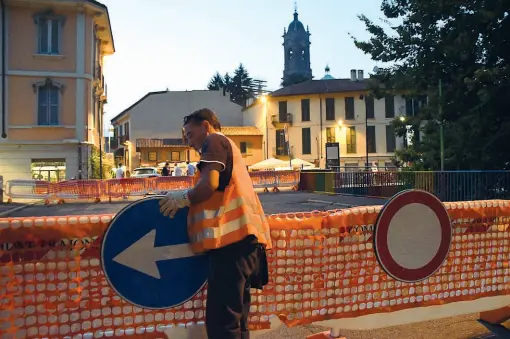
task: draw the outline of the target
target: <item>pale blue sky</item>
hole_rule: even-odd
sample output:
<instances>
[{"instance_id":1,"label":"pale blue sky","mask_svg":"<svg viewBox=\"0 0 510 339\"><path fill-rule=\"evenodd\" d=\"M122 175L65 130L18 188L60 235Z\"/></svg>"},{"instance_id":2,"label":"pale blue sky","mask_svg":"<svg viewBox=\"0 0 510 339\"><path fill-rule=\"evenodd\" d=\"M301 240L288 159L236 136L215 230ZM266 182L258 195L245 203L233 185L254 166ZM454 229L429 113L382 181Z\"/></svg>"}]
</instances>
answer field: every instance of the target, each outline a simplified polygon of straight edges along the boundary
<instances>
[{"instance_id":1,"label":"pale blue sky","mask_svg":"<svg viewBox=\"0 0 510 339\"><path fill-rule=\"evenodd\" d=\"M274 90L279 87L283 69L283 30L293 19L294 4L293 0L118 0L101 0L109 9L116 48L116 54L106 59L105 76L108 87L108 104L106 108L105 123L150 91L204 89L212 75L218 70L221 74L233 71L241 61L253 77L268 81L268 88ZM375 21L382 17L380 10L381 0L299 0L297 4L300 22L309 26L311 34L311 63L314 77L319 80L324 74L325 65L329 64L333 77L349 77L349 70L353 68L371 72L376 64L355 47L348 33L363 38L368 36L362 23L357 18L357 14L364 14Z\"/></svg>"}]
</instances>

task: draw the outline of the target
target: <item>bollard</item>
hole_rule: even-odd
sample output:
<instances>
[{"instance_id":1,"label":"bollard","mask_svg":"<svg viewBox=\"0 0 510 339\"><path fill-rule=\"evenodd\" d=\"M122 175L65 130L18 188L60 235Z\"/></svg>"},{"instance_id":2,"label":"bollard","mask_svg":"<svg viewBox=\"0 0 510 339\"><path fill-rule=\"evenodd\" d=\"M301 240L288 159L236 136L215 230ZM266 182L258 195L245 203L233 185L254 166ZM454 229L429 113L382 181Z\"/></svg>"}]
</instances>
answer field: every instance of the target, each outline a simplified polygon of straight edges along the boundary
<instances>
[{"instance_id":1,"label":"bollard","mask_svg":"<svg viewBox=\"0 0 510 339\"><path fill-rule=\"evenodd\" d=\"M1 203L5 202L3 200L3 191L4 193L3 186L3 176L0 175L0 203Z\"/></svg>"}]
</instances>

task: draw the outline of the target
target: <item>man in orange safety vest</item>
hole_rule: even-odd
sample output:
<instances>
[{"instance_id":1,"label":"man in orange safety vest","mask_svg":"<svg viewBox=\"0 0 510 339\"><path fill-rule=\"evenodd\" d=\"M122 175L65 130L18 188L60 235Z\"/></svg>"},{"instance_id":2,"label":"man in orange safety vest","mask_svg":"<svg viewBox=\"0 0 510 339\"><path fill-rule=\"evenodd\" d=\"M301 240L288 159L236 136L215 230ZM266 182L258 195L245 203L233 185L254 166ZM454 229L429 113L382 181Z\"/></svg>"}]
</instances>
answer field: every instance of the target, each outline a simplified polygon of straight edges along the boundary
<instances>
[{"instance_id":1,"label":"man in orange safety vest","mask_svg":"<svg viewBox=\"0 0 510 339\"><path fill-rule=\"evenodd\" d=\"M209 339L249 339L248 322L248 315L250 307L250 288L261 289L268 281L267 260L265 250L271 248L270 230L257 194L254 190L253 185L240 151L233 141L221 133L221 124L212 110L205 108L196 111L184 118L184 129L189 145L197 150L201 156L198 164L197 183L191 190L169 192L160 203L161 211L164 215L174 216L178 209L189 206L188 221L188 232L192 249L196 253L208 252L210 259L206 313L206 328Z\"/></svg>"}]
</instances>

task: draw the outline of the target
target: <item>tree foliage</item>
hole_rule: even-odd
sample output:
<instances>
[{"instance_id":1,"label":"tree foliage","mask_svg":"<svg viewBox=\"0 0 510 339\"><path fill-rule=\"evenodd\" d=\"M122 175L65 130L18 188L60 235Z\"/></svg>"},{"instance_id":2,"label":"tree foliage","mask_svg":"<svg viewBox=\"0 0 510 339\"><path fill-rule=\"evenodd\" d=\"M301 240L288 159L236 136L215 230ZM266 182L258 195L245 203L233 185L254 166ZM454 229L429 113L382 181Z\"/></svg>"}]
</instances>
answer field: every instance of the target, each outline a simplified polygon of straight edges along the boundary
<instances>
[{"instance_id":1,"label":"tree foliage","mask_svg":"<svg viewBox=\"0 0 510 339\"><path fill-rule=\"evenodd\" d=\"M358 16L365 25L370 37L366 42L353 37L355 45L374 60L391 64L387 71L372 77L371 86L377 97L389 93L403 93L407 98L426 94L429 102L420 108L413 117L406 117L405 125L409 125L415 131L420 131L421 138L406 150L401 150L399 156L417 162L420 167L428 169L440 169L440 123L444 128L445 169L508 169L510 165L510 151L507 146L510 129L510 67L510 20L508 16L510 0L383 0L381 8L385 18L380 26L363 15ZM402 123L397 119L394 123L397 136L403 134ZM441 97L438 92L440 82L442 90Z\"/></svg>"},{"instance_id":2,"label":"tree foliage","mask_svg":"<svg viewBox=\"0 0 510 339\"><path fill-rule=\"evenodd\" d=\"M223 90L223 94L229 93L231 101L243 106L245 106L248 99L254 97L254 89L253 80L250 76L246 68L241 64L234 70L232 78L228 72L223 77L217 72L211 79L207 87L210 90Z\"/></svg>"}]
</instances>

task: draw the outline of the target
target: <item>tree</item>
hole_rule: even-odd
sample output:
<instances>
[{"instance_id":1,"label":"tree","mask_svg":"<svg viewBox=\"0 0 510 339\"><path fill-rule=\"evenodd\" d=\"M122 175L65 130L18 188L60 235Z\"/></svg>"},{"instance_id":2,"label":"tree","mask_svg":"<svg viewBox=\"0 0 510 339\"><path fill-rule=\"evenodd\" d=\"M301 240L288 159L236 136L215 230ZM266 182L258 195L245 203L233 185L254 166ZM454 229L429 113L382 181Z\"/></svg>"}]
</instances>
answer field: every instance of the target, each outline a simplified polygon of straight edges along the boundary
<instances>
[{"instance_id":1,"label":"tree","mask_svg":"<svg viewBox=\"0 0 510 339\"><path fill-rule=\"evenodd\" d=\"M232 78L228 72L223 77L217 72L211 79L207 87L210 90L218 90L222 89L224 94L229 93L231 101L243 106L245 106L248 99L254 97L254 89L253 80L244 66L241 63L234 71L234 75Z\"/></svg>"},{"instance_id":2,"label":"tree","mask_svg":"<svg viewBox=\"0 0 510 339\"><path fill-rule=\"evenodd\" d=\"M210 90L219 90L223 88L224 88L224 81L220 74L217 72L211 79L207 87L209 91Z\"/></svg>"},{"instance_id":3,"label":"tree","mask_svg":"<svg viewBox=\"0 0 510 339\"><path fill-rule=\"evenodd\" d=\"M383 0L381 7L388 29L376 24L362 14L358 17L363 21L370 36L369 40L363 41L354 38L355 45L374 60L392 64L385 73L373 75L370 85L377 97L390 93L403 93L408 98L415 98L426 93L429 101L412 116L406 118L405 124L412 126L413 130L422 134L421 140L416 140L407 152L425 168L440 169L440 124L444 127L445 169L510 169L510 154L507 150L507 137L510 133L510 81L510 19L507 15L510 1L482 0ZM439 96L440 83L442 92Z\"/></svg>"},{"instance_id":4,"label":"tree","mask_svg":"<svg viewBox=\"0 0 510 339\"><path fill-rule=\"evenodd\" d=\"M241 63L235 71L232 80L232 84L230 92L232 101L240 105L245 106L248 99L254 97L253 92L253 79L249 75L248 71L244 67Z\"/></svg>"}]
</instances>

